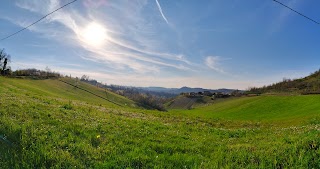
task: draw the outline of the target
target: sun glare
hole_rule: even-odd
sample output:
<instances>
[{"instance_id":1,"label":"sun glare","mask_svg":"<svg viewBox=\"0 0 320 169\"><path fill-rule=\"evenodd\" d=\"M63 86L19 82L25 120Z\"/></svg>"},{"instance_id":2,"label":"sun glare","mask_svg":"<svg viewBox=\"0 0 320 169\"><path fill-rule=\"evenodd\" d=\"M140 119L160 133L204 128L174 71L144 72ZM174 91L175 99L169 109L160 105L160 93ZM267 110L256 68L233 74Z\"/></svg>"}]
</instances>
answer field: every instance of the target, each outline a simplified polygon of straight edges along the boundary
<instances>
[{"instance_id":1,"label":"sun glare","mask_svg":"<svg viewBox=\"0 0 320 169\"><path fill-rule=\"evenodd\" d=\"M107 38L107 36L106 29L101 25L97 23L93 22L94 23L90 23L84 30L82 36L83 36L83 40L88 44L94 46L99 46L103 44Z\"/></svg>"}]
</instances>

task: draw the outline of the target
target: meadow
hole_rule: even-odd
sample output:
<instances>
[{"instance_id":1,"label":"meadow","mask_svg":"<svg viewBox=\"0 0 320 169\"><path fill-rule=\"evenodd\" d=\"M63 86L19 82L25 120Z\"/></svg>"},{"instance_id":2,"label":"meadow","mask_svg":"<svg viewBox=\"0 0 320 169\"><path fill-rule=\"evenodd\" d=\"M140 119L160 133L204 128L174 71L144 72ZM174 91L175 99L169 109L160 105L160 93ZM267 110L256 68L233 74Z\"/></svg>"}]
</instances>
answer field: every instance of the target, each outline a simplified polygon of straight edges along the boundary
<instances>
[{"instance_id":1,"label":"meadow","mask_svg":"<svg viewBox=\"0 0 320 169\"><path fill-rule=\"evenodd\" d=\"M320 168L320 95L294 96L271 96L243 97L189 110L172 110L165 112L141 109L134 102L110 92L82 83L76 84L83 88L103 97L116 101L119 105L114 104L89 93L56 80L41 80L11 79L0 77L0 168ZM74 83L71 79L70 83Z\"/></svg>"}]
</instances>

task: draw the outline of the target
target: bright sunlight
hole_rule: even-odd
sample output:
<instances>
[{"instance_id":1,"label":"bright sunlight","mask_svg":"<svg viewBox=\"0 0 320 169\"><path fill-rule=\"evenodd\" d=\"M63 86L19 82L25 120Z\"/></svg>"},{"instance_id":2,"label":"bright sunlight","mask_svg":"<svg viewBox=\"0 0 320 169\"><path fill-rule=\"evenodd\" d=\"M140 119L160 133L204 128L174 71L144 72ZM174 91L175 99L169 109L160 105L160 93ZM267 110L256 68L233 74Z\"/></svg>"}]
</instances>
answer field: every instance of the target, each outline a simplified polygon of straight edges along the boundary
<instances>
[{"instance_id":1,"label":"bright sunlight","mask_svg":"<svg viewBox=\"0 0 320 169\"><path fill-rule=\"evenodd\" d=\"M93 22L92 21L84 30L82 36L83 36L83 40L88 44L94 46L98 46L102 45L105 41L107 37L106 30L103 26L97 23Z\"/></svg>"}]
</instances>

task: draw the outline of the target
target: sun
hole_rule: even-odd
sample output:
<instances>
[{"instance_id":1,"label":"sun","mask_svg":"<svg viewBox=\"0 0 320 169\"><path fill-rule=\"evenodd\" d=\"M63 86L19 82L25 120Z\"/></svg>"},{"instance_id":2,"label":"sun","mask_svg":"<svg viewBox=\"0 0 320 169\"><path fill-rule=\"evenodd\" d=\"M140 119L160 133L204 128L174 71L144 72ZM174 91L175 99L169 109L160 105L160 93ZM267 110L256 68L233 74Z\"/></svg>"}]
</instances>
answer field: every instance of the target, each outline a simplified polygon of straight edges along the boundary
<instances>
[{"instance_id":1,"label":"sun","mask_svg":"<svg viewBox=\"0 0 320 169\"><path fill-rule=\"evenodd\" d=\"M100 46L105 43L106 39L107 39L107 35L106 30L103 26L97 23L93 22L86 27L82 33L83 41L90 45L95 46Z\"/></svg>"}]
</instances>

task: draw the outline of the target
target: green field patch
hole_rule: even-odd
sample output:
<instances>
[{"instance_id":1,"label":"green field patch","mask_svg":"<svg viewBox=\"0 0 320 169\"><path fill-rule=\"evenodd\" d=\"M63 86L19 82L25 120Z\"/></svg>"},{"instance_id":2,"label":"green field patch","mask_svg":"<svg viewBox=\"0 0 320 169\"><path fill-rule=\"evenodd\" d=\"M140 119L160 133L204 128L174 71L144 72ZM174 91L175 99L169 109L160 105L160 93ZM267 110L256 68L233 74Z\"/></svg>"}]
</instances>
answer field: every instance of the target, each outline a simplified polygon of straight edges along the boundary
<instances>
[{"instance_id":1,"label":"green field patch","mask_svg":"<svg viewBox=\"0 0 320 169\"><path fill-rule=\"evenodd\" d=\"M206 107L200 107L190 110L173 110L166 112L152 111L130 106L122 107L112 104L107 101L85 93L54 80L37 80L9 79L0 77L0 136L4 137L9 143L0 140L0 167L5 168L319 168L320 162L320 136L318 95L300 96L264 96L226 100ZM134 103L115 94L119 100L124 99L122 103ZM94 92L100 94L100 89ZM89 89L94 90L95 86ZM287 124L280 125L283 122Z\"/></svg>"}]
</instances>

